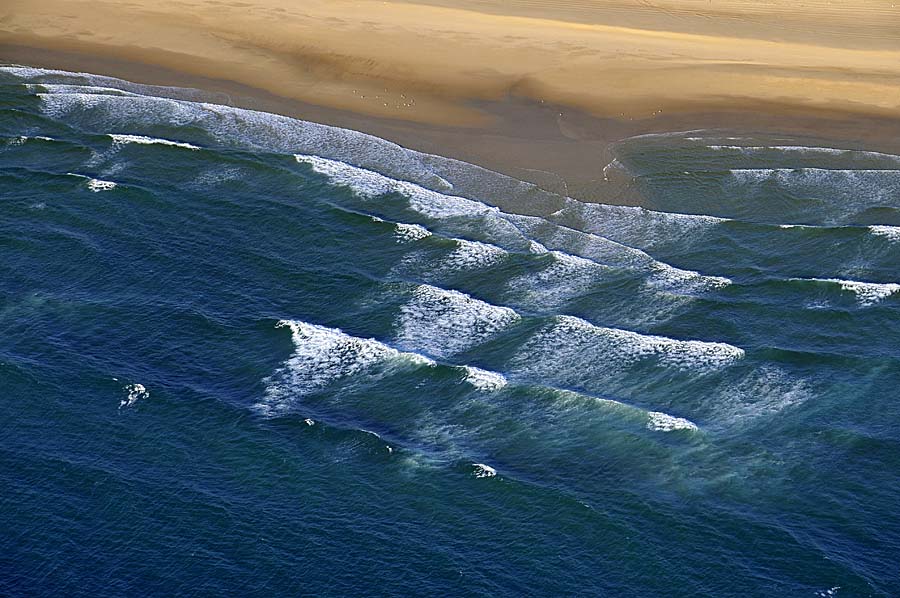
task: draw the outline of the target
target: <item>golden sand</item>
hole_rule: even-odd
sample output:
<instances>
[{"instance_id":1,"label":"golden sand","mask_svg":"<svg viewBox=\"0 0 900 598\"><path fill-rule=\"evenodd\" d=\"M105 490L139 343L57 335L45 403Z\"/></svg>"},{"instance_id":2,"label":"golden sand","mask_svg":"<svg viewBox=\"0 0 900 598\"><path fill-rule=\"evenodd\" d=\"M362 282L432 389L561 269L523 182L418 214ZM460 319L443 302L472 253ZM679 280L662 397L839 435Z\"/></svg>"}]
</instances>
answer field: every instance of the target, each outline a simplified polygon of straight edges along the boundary
<instances>
[{"instance_id":1,"label":"golden sand","mask_svg":"<svg viewBox=\"0 0 900 598\"><path fill-rule=\"evenodd\" d=\"M775 106L803 111L839 111L893 117L900 115L900 0L787 1L705 0L424 0L420 2L350 0L7 0L0 12L0 43L108 56L198 76L231 81L284 97L369 115L416 122L463 126L483 126L489 117L473 103L515 97L581 110L599 116L638 120L667 113Z\"/></svg>"}]
</instances>

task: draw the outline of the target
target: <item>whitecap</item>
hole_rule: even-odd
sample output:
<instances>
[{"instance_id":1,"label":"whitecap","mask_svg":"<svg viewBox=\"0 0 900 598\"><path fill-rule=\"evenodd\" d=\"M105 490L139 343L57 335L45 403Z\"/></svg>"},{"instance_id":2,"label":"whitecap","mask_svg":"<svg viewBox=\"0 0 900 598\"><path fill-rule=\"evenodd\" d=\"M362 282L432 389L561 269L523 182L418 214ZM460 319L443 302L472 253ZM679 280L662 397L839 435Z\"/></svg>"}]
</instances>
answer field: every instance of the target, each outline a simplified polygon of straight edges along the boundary
<instances>
[{"instance_id":1,"label":"whitecap","mask_svg":"<svg viewBox=\"0 0 900 598\"><path fill-rule=\"evenodd\" d=\"M647 278L647 285L662 290L684 292L702 292L714 289L720 289L733 283L728 277L704 275L696 271L677 268L665 263L654 260L650 266L651 275Z\"/></svg>"},{"instance_id":2,"label":"whitecap","mask_svg":"<svg viewBox=\"0 0 900 598\"><path fill-rule=\"evenodd\" d=\"M900 242L900 226L878 225L873 225L868 227L868 230L874 235L885 238L893 243Z\"/></svg>"},{"instance_id":3,"label":"whitecap","mask_svg":"<svg viewBox=\"0 0 900 598\"><path fill-rule=\"evenodd\" d=\"M528 249L530 253L537 254L544 254L550 252L545 246L538 242L530 239Z\"/></svg>"},{"instance_id":4,"label":"whitecap","mask_svg":"<svg viewBox=\"0 0 900 598\"><path fill-rule=\"evenodd\" d=\"M496 477L497 473L496 469L492 467L485 464L477 463L473 463L473 474L475 478L489 478Z\"/></svg>"},{"instance_id":5,"label":"whitecap","mask_svg":"<svg viewBox=\"0 0 900 598\"><path fill-rule=\"evenodd\" d=\"M142 384L136 383L132 384L126 385L124 389L126 393L125 398L120 401L119 409L131 407L138 401L149 398L150 394Z\"/></svg>"},{"instance_id":6,"label":"whitecap","mask_svg":"<svg viewBox=\"0 0 900 598\"><path fill-rule=\"evenodd\" d=\"M90 86L70 84L44 83L39 83L35 84L29 84L26 86L28 90L36 95L43 93L66 94L87 94L110 95L133 96L137 94L119 89L105 86Z\"/></svg>"},{"instance_id":7,"label":"whitecap","mask_svg":"<svg viewBox=\"0 0 900 598\"><path fill-rule=\"evenodd\" d=\"M150 145L162 145L178 147L199 151L200 147L189 143L173 141L165 139L148 137L147 136L124 134L107 134L113 141L115 145L131 144Z\"/></svg>"},{"instance_id":8,"label":"whitecap","mask_svg":"<svg viewBox=\"0 0 900 598\"><path fill-rule=\"evenodd\" d=\"M374 339L359 338L346 334L340 330L293 320L285 320L278 322L277 327L288 327L291 331L295 350L288 360L266 381L267 386L264 397L256 407L266 415L275 414L289 406L293 398L323 389L334 382L368 372L377 365L392 361L414 365L434 365L433 361L421 355L399 351Z\"/></svg>"},{"instance_id":9,"label":"whitecap","mask_svg":"<svg viewBox=\"0 0 900 598\"><path fill-rule=\"evenodd\" d=\"M513 366L530 378L537 380L552 379L564 384L594 384L600 374L617 371L643 360L656 360L659 365L682 371L705 373L731 365L745 357L744 349L726 343L695 340L681 340L660 336L648 335L626 330L596 326L580 318L565 315L555 317L553 321L534 334L520 349L513 361Z\"/></svg>"},{"instance_id":10,"label":"whitecap","mask_svg":"<svg viewBox=\"0 0 900 598\"><path fill-rule=\"evenodd\" d=\"M395 179L371 170L358 167L339 161L312 155L295 154L295 158L298 163L308 164L317 173L327 176L332 183L349 187L361 197L373 198L392 193L398 193L409 199L411 208L426 216L438 219L500 211L482 203L462 197L447 195L424 187L415 183Z\"/></svg>"},{"instance_id":11,"label":"whitecap","mask_svg":"<svg viewBox=\"0 0 900 598\"><path fill-rule=\"evenodd\" d=\"M465 381L477 389L482 391L491 392L499 390L507 385L507 381L506 377L499 373L485 370L470 366L463 366L465 374Z\"/></svg>"},{"instance_id":12,"label":"whitecap","mask_svg":"<svg viewBox=\"0 0 900 598\"><path fill-rule=\"evenodd\" d=\"M534 273L523 274L510 280L507 285L517 303L523 302L536 309L556 308L584 294L613 269L587 259L557 251L547 252L552 256L552 260L548 266Z\"/></svg>"},{"instance_id":13,"label":"whitecap","mask_svg":"<svg viewBox=\"0 0 900 598\"><path fill-rule=\"evenodd\" d=\"M717 151L736 151L746 155L768 151L775 151L785 153L798 153L804 155L820 154L834 156L843 156L850 155L873 159L883 159L900 163L900 156L893 154L871 151L841 148L808 146L788 145L760 146L725 145L709 145L708 148Z\"/></svg>"},{"instance_id":14,"label":"whitecap","mask_svg":"<svg viewBox=\"0 0 900 598\"><path fill-rule=\"evenodd\" d=\"M679 430L689 430L694 431L698 429L697 425L686 419L673 416L660 412L648 412L648 417L647 428L654 431L658 431L667 432Z\"/></svg>"},{"instance_id":15,"label":"whitecap","mask_svg":"<svg viewBox=\"0 0 900 598\"><path fill-rule=\"evenodd\" d=\"M695 235L699 232L729 221L728 219L702 214L688 214L656 211L634 206L620 206L596 203L585 203L568 198L566 207L554 214L553 222L567 223L573 218L582 224L576 228L620 242L636 244L647 247L659 241L669 241L674 237L680 238Z\"/></svg>"},{"instance_id":16,"label":"whitecap","mask_svg":"<svg viewBox=\"0 0 900 598\"><path fill-rule=\"evenodd\" d=\"M497 246L476 241L471 241L463 239L455 239L457 246L440 264L439 269L453 271L471 270L491 267L502 261L507 254L506 251Z\"/></svg>"},{"instance_id":17,"label":"whitecap","mask_svg":"<svg viewBox=\"0 0 900 598\"><path fill-rule=\"evenodd\" d=\"M111 190L117 187L117 183L114 182L91 178L87 183L87 187L94 192L99 192Z\"/></svg>"},{"instance_id":18,"label":"whitecap","mask_svg":"<svg viewBox=\"0 0 900 598\"><path fill-rule=\"evenodd\" d=\"M771 416L800 405L813 398L815 394L808 381L795 377L782 367L769 364L765 364L755 368L737 381L722 389L713 407L721 416L715 418L721 422L731 423Z\"/></svg>"},{"instance_id":19,"label":"whitecap","mask_svg":"<svg viewBox=\"0 0 900 598\"><path fill-rule=\"evenodd\" d=\"M827 279L828 281L838 283L843 290L853 292L857 297L858 303L862 306L871 306L892 295L900 291L900 284L892 283L875 283L833 279Z\"/></svg>"},{"instance_id":20,"label":"whitecap","mask_svg":"<svg viewBox=\"0 0 900 598\"><path fill-rule=\"evenodd\" d=\"M423 226L416 224L396 223L395 226L394 236L398 243L409 243L423 239L431 235L431 232Z\"/></svg>"},{"instance_id":21,"label":"whitecap","mask_svg":"<svg viewBox=\"0 0 900 598\"><path fill-rule=\"evenodd\" d=\"M401 307L396 323L397 330L396 343L402 348L440 357L456 354L482 343L520 320L520 316L513 310L507 307L495 306L458 291L444 289L428 285L419 285L413 292L409 301Z\"/></svg>"},{"instance_id":22,"label":"whitecap","mask_svg":"<svg viewBox=\"0 0 900 598\"><path fill-rule=\"evenodd\" d=\"M815 278L809 279L795 278L790 280L805 281L812 281L824 283L832 283L837 285L844 291L851 292L855 294L858 304L863 307L868 307L876 304L888 297L900 291L900 284L894 283L877 283L856 281L830 278Z\"/></svg>"},{"instance_id":23,"label":"whitecap","mask_svg":"<svg viewBox=\"0 0 900 598\"><path fill-rule=\"evenodd\" d=\"M648 286L671 292L693 293L721 287L732 283L728 278L705 275L695 271L682 269L659 261L643 251L603 236L554 223L532 216L506 214L505 217L521 231L527 238L537 238L543 248L563 252L573 257L588 259L600 265L646 272L648 276L647 282Z\"/></svg>"}]
</instances>

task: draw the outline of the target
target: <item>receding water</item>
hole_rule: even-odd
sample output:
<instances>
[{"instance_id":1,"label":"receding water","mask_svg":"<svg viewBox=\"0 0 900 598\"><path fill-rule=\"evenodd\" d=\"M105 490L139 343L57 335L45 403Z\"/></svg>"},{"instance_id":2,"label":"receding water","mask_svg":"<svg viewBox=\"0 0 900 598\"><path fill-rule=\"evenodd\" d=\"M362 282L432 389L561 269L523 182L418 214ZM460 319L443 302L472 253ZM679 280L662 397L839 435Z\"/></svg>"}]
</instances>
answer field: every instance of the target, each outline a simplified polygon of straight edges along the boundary
<instances>
[{"instance_id":1,"label":"receding water","mask_svg":"<svg viewBox=\"0 0 900 598\"><path fill-rule=\"evenodd\" d=\"M619 144L613 168L643 197L643 208L581 203L464 163L414 152L366 135L198 101L185 90L150 88L101 77L5 66L0 72L0 382L2 405L0 595L199 595L894 596L900 594L900 285L900 156L782 140L698 132L629 139Z\"/></svg>"}]
</instances>

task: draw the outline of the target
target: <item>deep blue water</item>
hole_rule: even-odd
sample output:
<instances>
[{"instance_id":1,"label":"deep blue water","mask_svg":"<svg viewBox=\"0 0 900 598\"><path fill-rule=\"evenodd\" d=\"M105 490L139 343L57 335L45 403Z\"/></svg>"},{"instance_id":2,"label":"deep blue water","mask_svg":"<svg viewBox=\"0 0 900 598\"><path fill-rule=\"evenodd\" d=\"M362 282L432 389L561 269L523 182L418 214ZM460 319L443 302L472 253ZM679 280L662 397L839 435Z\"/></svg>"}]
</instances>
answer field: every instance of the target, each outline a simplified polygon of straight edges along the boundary
<instances>
[{"instance_id":1,"label":"deep blue water","mask_svg":"<svg viewBox=\"0 0 900 598\"><path fill-rule=\"evenodd\" d=\"M18 68L0 69L0 486L0 594L12 596L256 595L375 596L898 596L900 586L900 156L748 135L697 132L626 139L607 168L642 198L642 208L580 203L464 163L412 152L366 135L200 102L186 90L148 88L104 78Z\"/></svg>"}]
</instances>

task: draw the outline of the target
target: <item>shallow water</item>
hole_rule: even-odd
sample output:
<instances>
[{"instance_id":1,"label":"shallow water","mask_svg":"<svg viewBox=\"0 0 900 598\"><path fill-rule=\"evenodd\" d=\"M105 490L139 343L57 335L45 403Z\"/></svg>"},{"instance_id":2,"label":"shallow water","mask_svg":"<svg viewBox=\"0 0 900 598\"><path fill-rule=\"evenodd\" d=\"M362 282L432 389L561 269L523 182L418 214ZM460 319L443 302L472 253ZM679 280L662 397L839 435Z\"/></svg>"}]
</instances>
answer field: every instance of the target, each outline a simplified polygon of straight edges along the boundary
<instances>
[{"instance_id":1,"label":"shallow water","mask_svg":"<svg viewBox=\"0 0 900 598\"><path fill-rule=\"evenodd\" d=\"M889 596L899 593L900 411L896 398L900 369L900 157L752 137L724 138L712 132L646 136L621 142L615 164L645 199L642 207L584 204L464 163L413 152L363 134L202 102L184 90L162 90L99 77L8 67L0 71L0 273L0 383L4 392L2 593L11 595L284 594L334 595Z\"/></svg>"}]
</instances>

